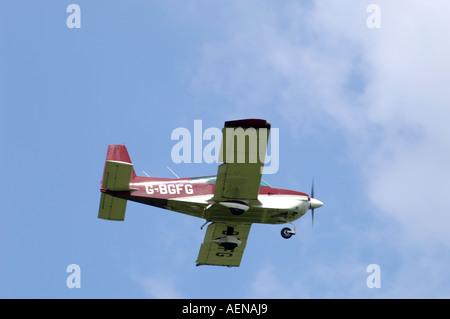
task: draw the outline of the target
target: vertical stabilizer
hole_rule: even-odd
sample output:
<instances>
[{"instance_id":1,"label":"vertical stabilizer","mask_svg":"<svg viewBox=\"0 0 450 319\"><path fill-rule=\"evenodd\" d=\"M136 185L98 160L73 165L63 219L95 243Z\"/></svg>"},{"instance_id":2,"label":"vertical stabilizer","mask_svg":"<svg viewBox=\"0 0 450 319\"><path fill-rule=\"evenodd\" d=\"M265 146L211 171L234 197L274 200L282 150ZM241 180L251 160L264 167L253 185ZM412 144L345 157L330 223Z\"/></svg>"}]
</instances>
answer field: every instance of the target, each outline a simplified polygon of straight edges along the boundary
<instances>
[{"instance_id":1,"label":"vertical stabilizer","mask_svg":"<svg viewBox=\"0 0 450 319\"><path fill-rule=\"evenodd\" d=\"M105 174L106 165L108 161L121 162L132 164L129 154L125 145L109 145L108 148L103 176L103 179ZM134 168L132 168L131 174L131 178L132 180L136 176ZM102 178L101 184L103 184L103 180Z\"/></svg>"}]
</instances>

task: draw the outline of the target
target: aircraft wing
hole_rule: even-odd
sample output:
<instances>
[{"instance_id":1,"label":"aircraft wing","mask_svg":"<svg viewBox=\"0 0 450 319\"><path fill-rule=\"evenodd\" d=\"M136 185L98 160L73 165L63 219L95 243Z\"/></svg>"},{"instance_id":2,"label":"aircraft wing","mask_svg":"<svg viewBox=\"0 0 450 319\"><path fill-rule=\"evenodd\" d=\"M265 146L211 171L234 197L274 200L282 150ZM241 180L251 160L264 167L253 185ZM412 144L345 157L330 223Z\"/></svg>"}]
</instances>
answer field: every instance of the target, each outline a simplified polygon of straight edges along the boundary
<instances>
[{"instance_id":1,"label":"aircraft wing","mask_svg":"<svg viewBox=\"0 0 450 319\"><path fill-rule=\"evenodd\" d=\"M219 161L224 163L219 166L213 200L217 201L230 200L246 200L257 199L260 185L267 147L270 129L270 123L264 120L256 119L249 119L247 120L227 121L223 130L221 152L220 151Z\"/></svg>"},{"instance_id":2,"label":"aircraft wing","mask_svg":"<svg viewBox=\"0 0 450 319\"><path fill-rule=\"evenodd\" d=\"M243 255L250 230L252 224L243 224L233 227L232 232L230 229L225 223L213 223L208 226L204 240L201 246L197 261L197 266L202 265L211 265L235 267L239 266ZM236 238L240 243L237 247L227 246L227 243L231 244L236 242Z\"/></svg>"}]
</instances>

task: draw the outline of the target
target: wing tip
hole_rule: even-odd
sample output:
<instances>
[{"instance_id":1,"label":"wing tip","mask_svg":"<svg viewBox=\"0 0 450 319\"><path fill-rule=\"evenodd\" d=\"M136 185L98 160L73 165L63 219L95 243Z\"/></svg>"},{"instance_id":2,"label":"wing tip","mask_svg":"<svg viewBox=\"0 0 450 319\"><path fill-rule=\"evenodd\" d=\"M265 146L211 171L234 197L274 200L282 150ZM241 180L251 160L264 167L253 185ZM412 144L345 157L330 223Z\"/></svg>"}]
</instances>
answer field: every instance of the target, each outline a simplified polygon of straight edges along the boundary
<instances>
[{"instance_id":1,"label":"wing tip","mask_svg":"<svg viewBox=\"0 0 450 319\"><path fill-rule=\"evenodd\" d=\"M234 265L222 264L214 264L210 263L212 264L206 263L196 263L196 267L201 266L208 266L225 267L231 268L234 267L239 267L240 265L241 264L236 265L232 264Z\"/></svg>"},{"instance_id":2,"label":"wing tip","mask_svg":"<svg viewBox=\"0 0 450 319\"><path fill-rule=\"evenodd\" d=\"M233 127L252 128L265 128L270 129L271 125L269 122L263 119L239 119L241 120L236 120L226 121L225 123L225 127Z\"/></svg>"}]
</instances>

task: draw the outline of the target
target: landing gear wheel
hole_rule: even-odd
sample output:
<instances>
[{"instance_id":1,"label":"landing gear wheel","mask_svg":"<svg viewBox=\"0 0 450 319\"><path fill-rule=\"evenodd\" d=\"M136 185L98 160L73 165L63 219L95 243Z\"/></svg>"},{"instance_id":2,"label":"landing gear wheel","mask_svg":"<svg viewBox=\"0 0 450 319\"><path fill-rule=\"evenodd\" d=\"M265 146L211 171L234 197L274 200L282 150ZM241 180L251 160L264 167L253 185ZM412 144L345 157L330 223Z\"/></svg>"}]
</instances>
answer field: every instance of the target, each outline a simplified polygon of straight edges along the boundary
<instances>
[{"instance_id":1,"label":"landing gear wheel","mask_svg":"<svg viewBox=\"0 0 450 319\"><path fill-rule=\"evenodd\" d=\"M281 230L281 236L286 239L292 238L291 237L294 233L290 228L286 227Z\"/></svg>"}]
</instances>

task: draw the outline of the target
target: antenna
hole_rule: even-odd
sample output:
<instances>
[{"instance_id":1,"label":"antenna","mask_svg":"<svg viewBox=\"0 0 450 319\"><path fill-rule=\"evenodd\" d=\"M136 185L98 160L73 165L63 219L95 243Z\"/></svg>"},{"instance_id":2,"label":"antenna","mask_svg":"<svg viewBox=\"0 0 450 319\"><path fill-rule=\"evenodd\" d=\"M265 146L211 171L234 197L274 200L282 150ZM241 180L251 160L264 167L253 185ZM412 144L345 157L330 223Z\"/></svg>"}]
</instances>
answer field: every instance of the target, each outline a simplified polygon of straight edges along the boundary
<instances>
[{"instance_id":1,"label":"antenna","mask_svg":"<svg viewBox=\"0 0 450 319\"><path fill-rule=\"evenodd\" d=\"M172 173L172 174L178 178L181 178L171 169L169 168L171 167L166 166Z\"/></svg>"},{"instance_id":2,"label":"antenna","mask_svg":"<svg viewBox=\"0 0 450 319\"><path fill-rule=\"evenodd\" d=\"M141 171L148 177L149 177L151 176L144 171Z\"/></svg>"}]
</instances>

